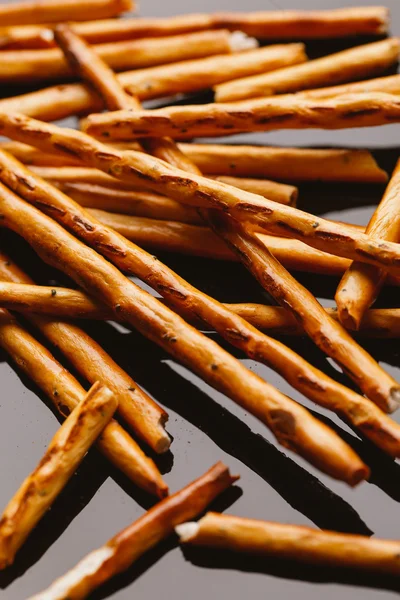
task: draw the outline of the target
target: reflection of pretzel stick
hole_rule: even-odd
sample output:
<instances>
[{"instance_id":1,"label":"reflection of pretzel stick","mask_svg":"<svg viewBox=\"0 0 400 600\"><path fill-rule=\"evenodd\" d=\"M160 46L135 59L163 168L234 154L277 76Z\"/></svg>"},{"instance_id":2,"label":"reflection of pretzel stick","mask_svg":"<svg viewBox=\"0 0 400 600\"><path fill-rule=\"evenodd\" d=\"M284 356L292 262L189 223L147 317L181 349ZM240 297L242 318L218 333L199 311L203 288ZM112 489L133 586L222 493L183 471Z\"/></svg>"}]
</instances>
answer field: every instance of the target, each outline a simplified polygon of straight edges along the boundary
<instances>
[{"instance_id":1,"label":"reflection of pretzel stick","mask_svg":"<svg viewBox=\"0 0 400 600\"><path fill-rule=\"evenodd\" d=\"M117 407L118 403L112 392L97 382L82 401L68 417L52 439L44 455L36 469L27 477L5 509L0 519L0 569L7 567L13 563L15 555L33 529L51 506L80 464L91 446L110 420ZM3 327L8 318L5 313L1 313L0 318Z\"/></svg>"}]
</instances>

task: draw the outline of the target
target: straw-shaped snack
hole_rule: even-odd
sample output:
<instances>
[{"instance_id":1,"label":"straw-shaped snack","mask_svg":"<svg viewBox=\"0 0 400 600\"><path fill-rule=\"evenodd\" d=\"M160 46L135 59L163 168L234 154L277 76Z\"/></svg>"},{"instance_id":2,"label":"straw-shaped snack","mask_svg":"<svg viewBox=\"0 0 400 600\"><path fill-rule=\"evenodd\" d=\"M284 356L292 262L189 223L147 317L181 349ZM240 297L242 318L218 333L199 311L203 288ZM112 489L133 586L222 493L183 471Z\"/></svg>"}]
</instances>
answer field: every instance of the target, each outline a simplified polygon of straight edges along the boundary
<instances>
[{"instance_id":1,"label":"straw-shaped snack","mask_svg":"<svg viewBox=\"0 0 400 600\"><path fill-rule=\"evenodd\" d=\"M231 486L239 478L230 475L229 470L226 466L219 462L202 476L171 496L156 505L136 521L113 537L103 546L92 552L83 559L71 570L52 584L47 590L34 596L30 600L65 600L69 598L76 600L82 600L103 583L119 573L129 568L133 562L146 552L173 533L175 527L179 524L202 513L213 500Z\"/></svg>"},{"instance_id":2,"label":"straw-shaped snack","mask_svg":"<svg viewBox=\"0 0 400 600\"><path fill-rule=\"evenodd\" d=\"M203 172L209 174L245 177L265 177L282 181L306 181L376 183L386 182L388 178L387 173L379 167L371 153L366 150L337 149L292 148L263 146L208 144L178 144L182 151L190 157ZM10 152L14 154L24 162L20 152L19 157L11 146Z\"/></svg>"},{"instance_id":3,"label":"straw-shaped snack","mask_svg":"<svg viewBox=\"0 0 400 600\"><path fill-rule=\"evenodd\" d=\"M27 315L27 317L35 327L39 329L44 336L64 354L83 378L92 383L98 380L107 385L117 397L119 404L119 413L132 430L155 451L159 453L165 452L170 447L170 439L164 428L168 416L135 382L127 373L123 371L103 349L84 331L71 323L41 318L37 315ZM0 253L0 279L15 283L34 284L32 280L14 264Z\"/></svg>"},{"instance_id":4,"label":"straw-shaped snack","mask_svg":"<svg viewBox=\"0 0 400 600\"><path fill-rule=\"evenodd\" d=\"M314 89L298 92L298 95L302 97L315 98L328 98L343 94L363 93L374 92L382 92L395 95L400 95L400 74L390 76L370 79L364 81L340 85Z\"/></svg>"},{"instance_id":5,"label":"straw-shaped snack","mask_svg":"<svg viewBox=\"0 0 400 600\"><path fill-rule=\"evenodd\" d=\"M286 206L224 184L174 168L155 158L136 151L121 152L97 141L81 132L43 123L18 114L0 113L0 128L3 134L16 140L36 146L48 152L54 150L77 156L89 165L112 174L119 179L143 186L180 201L185 204L202 204L204 208L220 208L229 211L232 216L246 220L277 235L291 236L317 248L335 255L375 264L396 275L400 275L400 249L397 244L387 242L383 243L347 226L321 219L292 207ZM10 161L17 166L10 156L0 151L1 162ZM15 178L7 176L7 185L16 185L10 182ZM5 168L0 176L6 178ZM24 193L30 193L23 185Z\"/></svg>"},{"instance_id":6,"label":"straw-shaped snack","mask_svg":"<svg viewBox=\"0 0 400 600\"><path fill-rule=\"evenodd\" d=\"M361 264L355 260L344 275L338 287L335 298L337 304L340 321L349 329L358 329L366 311L374 302L384 282L386 273L380 269L371 265ZM393 242L400 242L400 160L395 169L381 201L370 220L365 232L370 236Z\"/></svg>"},{"instance_id":7,"label":"straw-shaped snack","mask_svg":"<svg viewBox=\"0 0 400 600\"><path fill-rule=\"evenodd\" d=\"M214 387L226 394L267 425L284 445L297 451L320 468L353 484L367 476L368 470L349 447L327 427L312 417L310 413L258 377L214 342L198 332L160 302L126 278L106 260L65 231L62 227L20 199L1 185L1 212L3 216L2 224L23 236L45 261L60 269L114 310L119 317L132 325L148 338L157 343L176 359L181 361ZM107 244L108 249L119 254L118 246ZM55 240L57 241L57 252L53 252Z\"/></svg>"},{"instance_id":8,"label":"straw-shaped snack","mask_svg":"<svg viewBox=\"0 0 400 600\"><path fill-rule=\"evenodd\" d=\"M181 543L199 546L222 548L233 551L260 554L266 557L288 559L321 566L337 568L348 568L392 575L400 575L400 541L384 540L363 536L316 529L300 526L248 519L215 513L207 513L200 521L185 523L176 527Z\"/></svg>"},{"instance_id":9,"label":"straw-shaped snack","mask_svg":"<svg viewBox=\"0 0 400 600\"><path fill-rule=\"evenodd\" d=\"M110 309L105 308L82 291L64 288L0 282L0 307L24 313L28 311L64 318L81 319L109 320L115 317ZM248 321L256 328L277 335L304 335L304 330L290 312L280 307L251 303L225 304L230 310ZM373 309L367 311L361 324L360 335L376 338L400 338L400 309ZM325 308L326 312L338 321L337 309L333 308ZM200 327L204 328L204 321L195 317L190 322Z\"/></svg>"},{"instance_id":10,"label":"straw-shaped snack","mask_svg":"<svg viewBox=\"0 0 400 600\"><path fill-rule=\"evenodd\" d=\"M2 26L17 25L39 23L50 23L68 20L84 21L96 18L103 19L115 16L123 12L128 11L133 9L135 5L132 0L92 0L88 1L74 0L26 0L24 1L4 4L0 6L0 22Z\"/></svg>"},{"instance_id":11,"label":"straw-shaped snack","mask_svg":"<svg viewBox=\"0 0 400 600\"><path fill-rule=\"evenodd\" d=\"M294 279L265 246L259 242L254 235L250 235L243 226L227 216L215 211L210 221L213 228L240 256L246 258L244 264L262 285L280 304L288 309L302 325L304 330L320 349L330 356L370 399L387 412L395 410L400 402L400 387L393 377L384 371L372 357L360 346L353 339L339 323L329 317L324 309L309 291Z\"/></svg>"},{"instance_id":12,"label":"straw-shaped snack","mask_svg":"<svg viewBox=\"0 0 400 600\"><path fill-rule=\"evenodd\" d=\"M84 399L68 417L52 439L43 457L37 467L24 481L5 509L0 518L0 570L13 564L15 555L27 538L33 529L51 506L80 464L89 449L111 419L117 407L118 403L112 392L97 382L91 389Z\"/></svg>"},{"instance_id":13,"label":"straw-shaped snack","mask_svg":"<svg viewBox=\"0 0 400 600\"><path fill-rule=\"evenodd\" d=\"M294 206L296 205L298 194L298 189L291 185L280 183L266 179L236 178L238 177L217 175L211 177L219 181L238 188L264 197L279 203Z\"/></svg>"},{"instance_id":14,"label":"straw-shaped snack","mask_svg":"<svg viewBox=\"0 0 400 600\"><path fill-rule=\"evenodd\" d=\"M217 85L214 89L216 102L229 102L257 97L296 92L302 90L361 79L370 76L375 76L381 73L398 61L400 47L398 38L390 38L383 41L363 45L310 61L305 64L280 69L272 73L252 76Z\"/></svg>"},{"instance_id":15,"label":"straw-shaped snack","mask_svg":"<svg viewBox=\"0 0 400 600\"><path fill-rule=\"evenodd\" d=\"M322 100L303 98L294 94L271 98L263 98L231 103L173 106L155 110L145 110L130 113L124 110L107 113L90 115L84 123L84 129L89 134L103 139L129 141L137 137L166 136L182 138L227 136L239 133L285 129L306 129L310 128L329 129L376 126L400 121L400 102L397 96L373 92L364 94L345 95Z\"/></svg>"},{"instance_id":16,"label":"straw-shaped snack","mask_svg":"<svg viewBox=\"0 0 400 600\"><path fill-rule=\"evenodd\" d=\"M96 52L115 70L120 71L176 62L180 60L200 58L212 55L224 54L235 52L237 48L234 35L226 30L217 30L153 39L144 38L139 40L117 42L108 44L102 44L95 47ZM41 50L1 51L0 56L0 82L6 82L44 81L69 78L75 72L68 65L59 49L54 48ZM244 49L255 46L256 42L247 37L244 41Z\"/></svg>"}]
</instances>

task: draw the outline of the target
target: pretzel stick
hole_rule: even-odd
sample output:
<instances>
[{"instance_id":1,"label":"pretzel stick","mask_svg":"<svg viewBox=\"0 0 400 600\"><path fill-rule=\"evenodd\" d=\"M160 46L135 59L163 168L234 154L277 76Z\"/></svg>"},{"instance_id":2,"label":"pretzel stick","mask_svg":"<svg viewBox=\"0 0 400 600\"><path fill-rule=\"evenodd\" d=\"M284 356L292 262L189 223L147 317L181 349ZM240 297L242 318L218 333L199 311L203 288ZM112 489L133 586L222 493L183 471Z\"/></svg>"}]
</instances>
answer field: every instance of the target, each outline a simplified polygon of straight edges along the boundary
<instances>
[{"instance_id":1,"label":"pretzel stick","mask_svg":"<svg viewBox=\"0 0 400 600\"><path fill-rule=\"evenodd\" d=\"M338 287L335 297L340 321L349 329L358 329L365 312L375 301L385 280L385 272L378 268L371 265L365 265L355 261L345 273ZM393 242L398 242L400 235L400 201L399 197L400 187L400 160L397 164L380 204L376 209L367 227L366 232L370 236Z\"/></svg>"},{"instance_id":2,"label":"pretzel stick","mask_svg":"<svg viewBox=\"0 0 400 600\"><path fill-rule=\"evenodd\" d=\"M298 189L293 186L265 179L238 178L231 176L224 176L218 175L210 177L216 180L230 185L234 187L260 195L273 201L292 206L296 205L298 194Z\"/></svg>"},{"instance_id":3,"label":"pretzel stick","mask_svg":"<svg viewBox=\"0 0 400 600\"><path fill-rule=\"evenodd\" d=\"M203 144L179 144L180 149L191 158L202 171L209 174L224 175L235 175L241 177L263 177L285 181L306 181L376 183L386 182L388 178L387 173L379 167L371 153L365 150L337 149L291 148L262 146ZM15 154L11 146L10 153ZM24 162L22 157L14 154Z\"/></svg>"},{"instance_id":4,"label":"pretzel stick","mask_svg":"<svg viewBox=\"0 0 400 600\"><path fill-rule=\"evenodd\" d=\"M114 319L115 315L108 309L103 307L81 291L64 288L0 282L0 307L24 313L28 311L54 316L61 318L107 320ZM275 335L303 335L304 331L290 312L280 307L249 303L225 304L228 308L251 323L255 327L261 330L271 332ZM400 337L400 309L373 309L366 312L359 332L362 336L377 338L395 338ZM338 321L337 309L325 308L326 312ZM204 327L204 321L192 317L190 322L198 327Z\"/></svg>"},{"instance_id":5,"label":"pretzel stick","mask_svg":"<svg viewBox=\"0 0 400 600\"><path fill-rule=\"evenodd\" d=\"M400 74L385 77L369 79L364 81L335 86L331 86L322 88L307 90L298 93L298 96L310 98L330 98L338 95L345 94L376 92L383 92L395 95L400 95Z\"/></svg>"},{"instance_id":6,"label":"pretzel stick","mask_svg":"<svg viewBox=\"0 0 400 600\"><path fill-rule=\"evenodd\" d=\"M135 6L133 0L91 0L91 2L75 0L25 0L27 1L9 3L0 6L0 22L2 26L57 22L67 20L85 21L91 19L95 15L98 19L111 17L115 16L123 12L132 10Z\"/></svg>"},{"instance_id":7,"label":"pretzel stick","mask_svg":"<svg viewBox=\"0 0 400 600\"><path fill-rule=\"evenodd\" d=\"M4 569L13 563L16 554L34 528L54 502L84 458L87 452L106 426L110 421L118 405L117 400L110 390L96 382L77 408L68 417L52 439L42 459L36 468L24 481L5 509L0 518L0 569ZM7 316L2 313L3 317L8 320Z\"/></svg>"},{"instance_id":8,"label":"pretzel stick","mask_svg":"<svg viewBox=\"0 0 400 600\"><path fill-rule=\"evenodd\" d=\"M281 205L261 197L206 178L191 174L165 164L165 162L135 151L121 152L99 142L81 132L43 123L21 115L0 113L0 128L3 134L16 140L36 146L48 152L53 149L77 156L91 166L110 173L119 179L141 185L187 204L197 204L202 203L205 208L214 208L229 209L230 214L239 219L245 219L277 235L290 235L328 253L371 263L383 268L396 275L400 275L400 250L397 244L379 241L343 225L321 219L292 207ZM12 185L13 176L7 177L7 185ZM0 160L4 163L5 153L0 152ZM4 167L0 177L6 178L6 171ZM8 154L7 159L16 165ZM24 186L19 182L20 190ZM24 189L24 195L30 190Z\"/></svg>"},{"instance_id":9,"label":"pretzel stick","mask_svg":"<svg viewBox=\"0 0 400 600\"><path fill-rule=\"evenodd\" d=\"M255 520L209 512L200 521L184 523L175 527L181 543L199 546L222 548L238 552L247 552L274 558L283 558L326 567L360 569L391 575L400 575L400 566L399 557L400 545L398 541L376 539L363 536L316 529L302 526Z\"/></svg>"},{"instance_id":10,"label":"pretzel stick","mask_svg":"<svg viewBox=\"0 0 400 600\"><path fill-rule=\"evenodd\" d=\"M362 79L368 76L375 76L384 71L398 61L400 48L399 40L394 37L383 41L367 44L316 59L302 65L293 66L278 70L272 73L255 75L220 84L214 87L215 97L215 102L230 102L250 98L295 92L306 89Z\"/></svg>"},{"instance_id":11,"label":"pretzel stick","mask_svg":"<svg viewBox=\"0 0 400 600\"><path fill-rule=\"evenodd\" d=\"M201 514L212 501L232 485L239 478L230 475L229 470L223 463L219 462L202 476L168 498L157 504L135 522L120 532L101 547L92 552L79 562L73 569L57 580L45 591L34 596L30 600L64 600L68 597L75 600L85 599L92 591L117 574L127 569L142 555L173 533L174 527L186 520Z\"/></svg>"},{"instance_id":12,"label":"pretzel stick","mask_svg":"<svg viewBox=\"0 0 400 600\"><path fill-rule=\"evenodd\" d=\"M170 439L164 428L168 415L144 392L140 388L130 376L120 368L104 350L84 331L71 323L59 322L55 320L43 319L35 315L26 315L33 325L39 329L44 336L63 353L79 373L88 381L92 383L99 380L110 388L118 399L120 414L133 431L155 451L159 453L165 452L170 447ZM33 284L33 280L0 252L0 279L15 283Z\"/></svg>"},{"instance_id":13,"label":"pretzel stick","mask_svg":"<svg viewBox=\"0 0 400 600\"><path fill-rule=\"evenodd\" d=\"M24 237L33 248L46 261L66 273L101 301L115 310L118 315L187 366L220 391L226 394L267 425L284 445L296 450L322 469L353 484L366 476L368 470L348 446L338 436L317 420L307 411L258 377L214 342L202 335L149 294L126 278L106 260L65 231L62 227L0 185L0 209L3 216L2 225L12 229ZM102 235L102 249L108 243ZM112 245L112 249L118 253L119 246ZM57 239L57 252L53 251Z\"/></svg>"},{"instance_id":14,"label":"pretzel stick","mask_svg":"<svg viewBox=\"0 0 400 600\"><path fill-rule=\"evenodd\" d=\"M237 41L237 37L226 30L216 30L187 34L165 38L149 39L144 38L139 40L115 42L96 46L96 52L114 69L118 71L176 62L180 60L200 58L206 56L231 53L243 49L254 48L256 41L244 36ZM55 48L54 49L36 50L4 51L0 52L0 82L8 82L45 81L56 79L66 79L75 73L67 64L61 51Z\"/></svg>"}]
</instances>

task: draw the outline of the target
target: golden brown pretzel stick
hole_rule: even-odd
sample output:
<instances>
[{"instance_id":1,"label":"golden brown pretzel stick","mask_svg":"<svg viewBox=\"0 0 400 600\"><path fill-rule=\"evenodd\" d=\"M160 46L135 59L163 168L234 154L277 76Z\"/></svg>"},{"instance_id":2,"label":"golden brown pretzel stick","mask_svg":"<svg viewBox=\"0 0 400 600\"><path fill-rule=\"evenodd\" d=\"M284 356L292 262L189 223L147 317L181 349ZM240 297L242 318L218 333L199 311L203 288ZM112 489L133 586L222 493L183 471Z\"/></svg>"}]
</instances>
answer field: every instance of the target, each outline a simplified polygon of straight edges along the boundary
<instances>
[{"instance_id":1,"label":"golden brown pretzel stick","mask_svg":"<svg viewBox=\"0 0 400 600\"><path fill-rule=\"evenodd\" d=\"M118 405L117 400L111 391L97 382L92 387L80 404L71 413L53 437L43 457L36 468L24 481L6 507L0 518L0 569L4 569L13 563L16 554L34 528L51 506L85 457L86 453L110 421ZM7 320L7 316L2 312L0 320L2 316Z\"/></svg>"},{"instance_id":2,"label":"golden brown pretzel stick","mask_svg":"<svg viewBox=\"0 0 400 600\"><path fill-rule=\"evenodd\" d=\"M323 308L307 289L295 280L269 251L255 236L248 233L243 226L229 217L214 211L210 223L214 229L244 260L245 265L267 291L282 305L288 309L302 325L305 331L320 349L333 359L370 399L387 412L395 409L400 402L400 387L393 377L384 371L372 357L360 346L353 339L339 323L329 317Z\"/></svg>"},{"instance_id":3,"label":"golden brown pretzel stick","mask_svg":"<svg viewBox=\"0 0 400 600\"><path fill-rule=\"evenodd\" d=\"M297 451L320 468L353 484L367 476L368 470L348 446L328 428L312 417L310 413L258 377L214 342L198 332L160 302L126 278L111 264L67 232L59 225L20 199L0 184L0 210L3 217L1 223L24 237L46 262L50 263L69 275L101 301L114 309L121 319L125 320L220 391L226 394L266 424L283 444ZM118 252L118 246L113 245L108 248ZM57 252L53 251L56 242Z\"/></svg>"},{"instance_id":4,"label":"golden brown pretzel stick","mask_svg":"<svg viewBox=\"0 0 400 600\"><path fill-rule=\"evenodd\" d=\"M387 173L379 167L371 153L366 150L336 149L293 148L241 145L195 144L178 144L182 151L189 156L202 171L209 174L224 175L235 175L241 177L265 177L282 181L323 181L379 183L386 182L388 178ZM11 146L10 153L15 154ZM15 155L23 161L21 155Z\"/></svg>"},{"instance_id":5,"label":"golden brown pretzel stick","mask_svg":"<svg viewBox=\"0 0 400 600\"><path fill-rule=\"evenodd\" d=\"M176 62L180 60L200 58L212 55L225 54L241 50L240 41L237 46L234 35L226 30L217 30L186 34L164 38L150 39L144 38L139 40L115 42L96 46L96 51L113 69L120 71ZM68 78L74 73L65 60L61 51L55 48L39 50L2 51L0 55L0 82L11 82L42 81ZM255 46L256 42L252 42L250 38L245 38L243 42L244 49Z\"/></svg>"},{"instance_id":6,"label":"golden brown pretzel stick","mask_svg":"<svg viewBox=\"0 0 400 600\"><path fill-rule=\"evenodd\" d=\"M346 94L374 92L383 92L396 95L400 95L400 74L390 76L370 79L363 81L335 86L306 90L298 92L298 96L312 98L330 98L342 94Z\"/></svg>"},{"instance_id":7,"label":"golden brown pretzel stick","mask_svg":"<svg viewBox=\"0 0 400 600\"><path fill-rule=\"evenodd\" d=\"M232 176L215 175L210 177L223 183L263 196L273 201L292 206L296 205L298 194L298 189L291 185L280 183L266 179L239 178Z\"/></svg>"},{"instance_id":8,"label":"golden brown pretzel stick","mask_svg":"<svg viewBox=\"0 0 400 600\"><path fill-rule=\"evenodd\" d=\"M65 417L82 401L86 393L84 389L78 382L50 353L45 347L36 340L6 311L0 311L0 346L5 350L24 372L46 395L54 405L57 410ZM168 494L168 489L153 461L146 456L137 444L119 424L113 420L105 429L97 444L98 448L111 463L137 485L152 494L162 497ZM46 324L47 320L35 315L35 320Z\"/></svg>"},{"instance_id":9,"label":"golden brown pretzel stick","mask_svg":"<svg viewBox=\"0 0 400 600\"><path fill-rule=\"evenodd\" d=\"M86 21L91 19L95 16L100 19L115 16L123 12L128 11L133 9L135 5L132 0L91 0L90 2L77 0L26 0L24 1L9 3L0 6L0 22L2 26L17 25L36 23L48 23L66 20Z\"/></svg>"},{"instance_id":10,"label":"golden brown pretzel stick","mask_svg":"<svg viewBox=\"0 0 400 600\"><path fill-rule=\"evenodd\" d=\"M77 156L91 166L110 173L119 179L144 186L187 204L201 204L206 208L215 208L228 209L231 215L248 221L277 235L290 235L324 251L347 258L364 261L379 266L396 275L400 275L400 250L397 244L387 242L383 243L346 226L321 219L292 207L282 205L227 185L174 168L141 152L121 152L97 141L84 133L43 123L18 114L0 113L0 129L3 134L16 140L36 146L48 152L54 150ZM5 161L5 153L0 152L1 161ZM7 185L15 185L11 181L13 177L7 179ZM7 160L16 165L8 154ZM6 173L4 168L1 177L5 178ZM20 181L21 190L26 187ZM25 188L24 193L30 193Z\"/></svg>"},{"instance_id":11,"label":"golden brown pretzel stick","mask_svg":"<svg viewBox=\"0 0 400 600\"><path fill-rule=\"evenodd\" d=\"M78 318L102 320L108 320L116 317L109 309L103 307L82 291L64 288L0 282L0 307L25 313L29 311L59 317ZM227 307L259 329L277 334L301 335L305 332L290 312L280 307L249 303L225 304ZM400 309L372 309L367 312L361 324L360 334L367 337L388 338L395 338L400 337ZM324 308L329 315L338 320L337 310L333 308ZM194 318L191 322L197 326L204 327L204 321Z\"/></svg>"},{"instance_id":12,"label":"golden brown pretzel stick","mask_svg":"<svg viewBox=\"0 0 400 600\"><path fill-rule=\"evenodd\" d=\"M179 524L202 513L213 500L231 486L239 478L230 475L229 470L223 463L219 462L202 476L168 498L157 504L136 521L116 535L100 548L92 552L83 559L71 570L52 584L47 590L34 596L31 600L66 600L67 597L76 600L84 599L94 590L113 576L129 568L131 564L147 551L173 533L175 527Z\"/></svg>"},{"instance_id":13,"label":"golden brown pretzel stick","mask_svg":"<svg viewBox=\"0 0 400 600\"><path fill-rule=\"evenodd\" d=\"M234 30L242 30L260 38L283 39L297 38L299 39L353 36L359 34L386 34L388 22L388 10L384 7L358 7L327 11L283 11L271 11L244 13L192 14L161 18L137 18L118 21L111 19L73 23L74 31L90 43L112 42L123 39L132 39L140 37L158 37L208 29L224 27ZM36 26L17 26L0 28L0 48L25 48L48 47L55 44L50 30L44 25Z\"/></svg>"},{"instance_id":14,"label":"golden brown pretzel stick","mask_svg":"<svg viewBox=\"0 0 400 600\"><path fill-rule=\"evenodd\" d=\"M261 98L229 103L175 106L152 110L144 110L131 113L123 110L114 112L90 115L84 122L84 130L91 135L108 140L132 140L139 136L148 137L156 135L182 138L227 136L239 133L285 129L302 129L307 128L334 129L374 126L400 121L400 102L397 96L375 92L338 96L328 99L308 99L292 94L270 98Z\"/></svg>"},{"instance_id":15,"label":"golden brown pretzel stick","mask_svg":"<svg viewBox=\"0 0 400 600\"><path fill-rule=\"evenodd\" d=\"M119 413L132 430L155 451L159 453L165 452L170 447L170 439L164 428L168 416L135 382L126 372L121 369L101 347L81 329L71 323L41 318L36 315L27 315L27 317L44 336L63 353L79 373L88 381L92 383L99 380L108 386L117 397L119 404ZM29 284L33 284L33 280L0 252L0 279L7 281Z\"/></svg>"},{"instance_id":16,"label":"golden brown pretzel stick","mask_svg":"<svg viewBox=\"0 0 400 600\"><path fill-rule=\"evenodd\" d=\"M229 102L246 99L277 94L291 93L306 89L362 79L368 76L375 76L383 72L398 61L400 47L398 38L390 38L383 41L363 45L310 61L303 65L293 66L277 70L272 73L255 75L220 84L214 87L216 102Z\"/></svg>"},{"instance_id":17,"label":"golden brown pretzel stick","mask_svg":"<svg viewBox=\"0 0 400 600\"><path fill-rule=\"evenodd\" d=\"M238 552L248 552L274 558L283 558L327 567L361 569L391 575L400 575L400 542L391 540L383 540L364 536L313 529L309 527L254 520L211 512L206 514L200 521L181 524L176 527L181 543L199 546L222 548Z\"/></svg>"},{"instance_id":18,"label":"golden brown pretzel stick","mask_svg":"<svg viewBox=\"0 0 400 600\"><path fill-rule=\"evenodd\" d=\"M385 280L385 272L378 268L371 265L365 265L355 261L345 273L338 287L335 297L340 321L349 329L358 329L365 312L374 302ZM365 232L370 236L393 242L398 242L400 237L400 160L395 169L381 201L370 220Z\"/></svg>"}]
</instances>

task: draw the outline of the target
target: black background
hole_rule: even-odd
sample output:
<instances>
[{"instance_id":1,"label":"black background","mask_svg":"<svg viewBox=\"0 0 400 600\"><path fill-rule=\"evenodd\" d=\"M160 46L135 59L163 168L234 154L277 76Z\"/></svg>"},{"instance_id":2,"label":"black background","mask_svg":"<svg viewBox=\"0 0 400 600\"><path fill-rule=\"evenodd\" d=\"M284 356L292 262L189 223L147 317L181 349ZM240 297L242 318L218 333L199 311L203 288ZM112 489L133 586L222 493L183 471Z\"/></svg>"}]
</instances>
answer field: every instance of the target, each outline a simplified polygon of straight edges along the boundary
<instances>
[{"instance_id":1,"label":"black background","mask_svg":"<svg viewBox=\"0 0 400 600\"><path fill-rule=\"evenodd\" d=\"M308 402L268 368L240 356L246 365L329 421L351 443L373 470L371 480L354 490L319 473L296 456L283 454L263 425L166 356L164 352L135 333L118 326L87 323L88 330L170 414L168 430L174 438L171 454L158 461L172 492L179 489L222 458L242 478L235 490L225 495L216 507L243 516L301 524L391 538L400 538L400 466L363 442L341 420ZM178 600L228 597L233 600L268 598L306 598L310 600L388 599L397 595L400 584L389 578L375 578L367 574L353 576L340 572L207 551L183 552L172 539L142 558L133 568L91 596L96 599L105 598L148 600L160 597ZM84 556L141 515L153 501L138 491L92 451L73 479L17 556L15 566L0 574L0 598L20 600L44 588ZM25 477L38 462L59 424L44 399L0 352L0 506L4 506ZM392 168L399 154L399 125L336 132L293 131L241 136L230 140L269 144L368 147L374 150L381 165ZM269 301L241 266L158 254L168 264L193 283L223 301ZM302 185L299 207L332 217L365 225L384 189L379 186ZM165 16L179 13L219 10L312 9L371 3L375 2L260 0L188 0L143 0L141 16ZM25 268L42 283L52 280L66 281L42 265L18 238L1 232L2 245ZM365 345L388 370L400 379L399 341L372 341ZM345 380L335 367L305 339L292 339L289 344L326 372ZM298 277L327 305L332 305L337 279L303 275ZM320 42L307 45L310 55L326 54L356 42ZM392 9L392 34L400 34L400 4L394 0L385 3ZM379 300L381 306L400 306L400 292L388 289ZM2 96L12 92L3 86Z\"/></svg>"}]
</instances>

